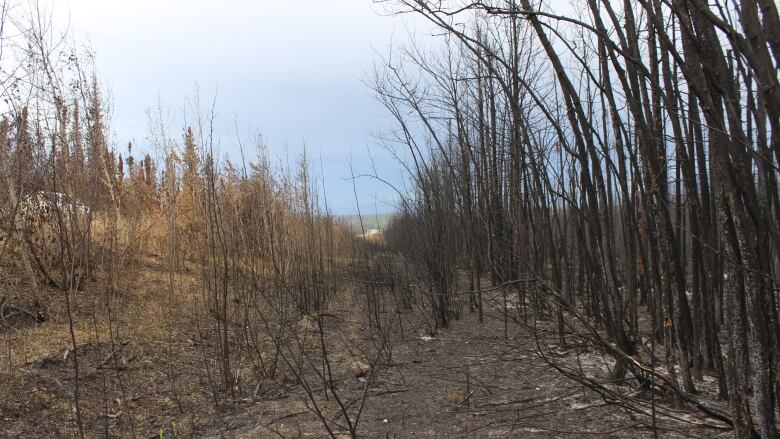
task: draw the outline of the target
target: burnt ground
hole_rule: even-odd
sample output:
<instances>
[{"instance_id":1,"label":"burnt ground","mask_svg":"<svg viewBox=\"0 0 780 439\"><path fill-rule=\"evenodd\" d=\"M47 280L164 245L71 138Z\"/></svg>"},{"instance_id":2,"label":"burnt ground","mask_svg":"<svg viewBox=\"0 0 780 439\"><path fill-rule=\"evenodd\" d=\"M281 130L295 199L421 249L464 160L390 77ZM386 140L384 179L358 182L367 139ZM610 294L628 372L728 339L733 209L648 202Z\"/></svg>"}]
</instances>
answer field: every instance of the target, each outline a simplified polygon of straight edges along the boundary
<instances>
[{"instance_id":1,"label":"burnt ground","mask_svg":"<svg viewBox=\"0 0 780 439\"><path fill-rule=\"evenodd\" d=\"M621 409L559 374L535 353L535 341L518 327L510 323L509 330L517 335L504 339L502 321L490 319L480 326L474 314L469 314L435 336L419 335L395 342L391 362L379 365L358 424L358 435L369 437L419 437L442 438L467 437L652 437L651 417ZM203 432L205 437L251 438L256 437L325 437L321 424L307 409L305 393L292 391L276 400L261 402L223 418L223 425ZM730 437L731 433L723 425L682 410L674 414L677 420L658 415L658 432L661 437ZM565 363L578 362L597 378L607 381L610 365L599 354L560 348L558 361ZM360 396L364 383L363 378L349 377L338 388L345 394Z\"/></svg>"},{"instance_id":2,"label":"burnt ground","mask_svg":"<svg viewBox=\"0 0 780 439\"><path fill-rule=\"evenodd\" d=\"M80 402L86 437L131 437L205 437L209 438L328 437L307 391L337 437L346 437L344 417L333 394L324 392L322 382L312 372L299 379L282 366L276 376L253 388L237 388L232 400L215 405L207 361L187 311L188 291L194 291L194 277L180 279L178 314L167 311L171 298L165 292L165 274L160 261L146 261L144 281L125 286L122 293L114 299L115 357L111 357L104 316L100 312L101 292L94 292L94 299L75 303L77 353L70 349L67 319L54 315L44 323L0 332L0 437L75 437L73 394L73 355L78 355L80 366ZM337 396L357 425L358 437L652 437L650 410L627 410L606 402L599 395L562 376L536 353L541 345L549 359L565 365L576 365L601 383L609 381L610 362L590 347L570 340L562 347L553 335L538 342L525 326L509 321L505 330L498 303L486 307L486 321L480 324L471 312L432 336L424 316L413 312L400 316L389 335L391 353L369 370L383 339L362 320L359 300L334 301L325 319L327 349ZM675 408L671 401L658 396L657 424L659 437L729 437L732 433L720 422L697 415L691 408ZM707 377L698 385L703 401L725 412L725 404L713 398L713 380ZM322 364L315 336L304 334L304 351L316 369ZM611 387L631 398L648 398L617 382ZM236 361L236 373L248 375L246 362ZM553 321L536 321L536 328L553 328Z\"/></svg>"}]
</instances>

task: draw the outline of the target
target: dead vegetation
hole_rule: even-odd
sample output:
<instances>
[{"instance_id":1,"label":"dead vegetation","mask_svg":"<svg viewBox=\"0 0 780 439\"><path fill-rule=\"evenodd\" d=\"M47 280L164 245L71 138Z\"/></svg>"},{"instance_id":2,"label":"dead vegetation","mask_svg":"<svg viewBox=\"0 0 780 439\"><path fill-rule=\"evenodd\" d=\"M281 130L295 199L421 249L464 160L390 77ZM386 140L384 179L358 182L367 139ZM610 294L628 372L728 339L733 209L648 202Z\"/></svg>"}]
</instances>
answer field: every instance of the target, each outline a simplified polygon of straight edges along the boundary
<instances>
[{"instance_id":1,"label":"dead vegetation","mask_svg":"<svg viewBox=\"0 0 780 439\"><path fill-rule=\"evenodd\" d=\"M743 2L740 28L677 3L639 2L643 9L614 11L612 2L588 2L592 23L539 11L529 2L500 4L398 1L393 12L422 14L448 36L444 57L411 46L374 76L374 89L399 126L386 140L406 148L411 191L401 195L399 212L383 231L358 234L331 214L321 183L305 151L284 166L273 166L260 136L239 141L240 160L230 160L213 136L215 112L192 99L193 123L174 135L159 119L151 127L149 152L139 159L137 147L119 148L108 141L107 109L88 54L71 48L38 10L3 10L5 43L1 81L8 107L0 126L0 437L517 437L774 436L778 410L777 211L777 98L764 64L776 70L778 54L752 46L776 26L776 9L763 7L761 28L754 2ZM713 56L718 74L734 83L726 92L711 81L701 51ZM727 39L734 52L724 55L712 37ZM462 17L468 25L454 26L451 17ZM576 87L570 69L583 73ZM546 20L572 25L559 30Z\"/></svg>"}]
</instances>

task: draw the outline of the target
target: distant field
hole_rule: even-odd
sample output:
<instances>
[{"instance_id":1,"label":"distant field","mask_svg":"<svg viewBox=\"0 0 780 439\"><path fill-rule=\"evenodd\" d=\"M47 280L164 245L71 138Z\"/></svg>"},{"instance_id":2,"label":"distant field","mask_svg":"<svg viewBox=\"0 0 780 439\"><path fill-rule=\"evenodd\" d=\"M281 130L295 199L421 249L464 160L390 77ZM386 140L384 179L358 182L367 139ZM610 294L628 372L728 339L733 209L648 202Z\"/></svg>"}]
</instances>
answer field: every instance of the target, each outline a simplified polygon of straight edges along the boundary
<instances>
[{"instance_id":1,"label":"distant field","mask_svg":"<svg viewBox=\"0 0 780 439\"><path fill-rule=\"evenodd\" d=\"M356 215L336 215L336 218L343 221L357 232L361 232L361 221L363 227L365 230L374 229L384 230L385 228L392 218L393 214L364 214L360 216Z\"/></svg>"}]
</instances>

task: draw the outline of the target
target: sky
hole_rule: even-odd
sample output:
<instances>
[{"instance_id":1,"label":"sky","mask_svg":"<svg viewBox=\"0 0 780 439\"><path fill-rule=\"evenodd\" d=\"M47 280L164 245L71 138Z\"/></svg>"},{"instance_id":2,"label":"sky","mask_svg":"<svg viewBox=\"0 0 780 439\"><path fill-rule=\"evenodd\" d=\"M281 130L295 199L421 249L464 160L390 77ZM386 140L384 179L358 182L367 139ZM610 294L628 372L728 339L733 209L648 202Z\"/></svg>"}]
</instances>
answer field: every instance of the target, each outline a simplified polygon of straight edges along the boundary
<instances>
[{"instance_id":1,"label":"sky","mask_svg":"<svg viewBox=\"0 0 780 439\"><path fill-rule=\"evenodd\" d=\"M67 19L76 40L88 44L96 56L97 73L112 102L111 124L114 140L122 151L129 140L139 149L149 148L148 111L161 108L170 134L181 137L187 99L198 89L201 100L208 105L216 97L217 133L222 150L236 158L237 151L233 144L236 124L243 136L251 130L261 133L273 159L283 161L306 148L314 159L321 159L328 204L335 213L352 213L356 211L350 167L352 162L357 175L372 172L371 155L379 176L395 184L402 180L401 169L373 136L392 127L392 120L365 83L369 78L375 62L395 43L423 23L410 17L389 16L370 0L283 0L275 1L223 0L219 1L183 0L56 0L53 13ZM395 190L368 177L357 179L357 198L362 212L392 212Z\"/></svg>"}]
</instances>

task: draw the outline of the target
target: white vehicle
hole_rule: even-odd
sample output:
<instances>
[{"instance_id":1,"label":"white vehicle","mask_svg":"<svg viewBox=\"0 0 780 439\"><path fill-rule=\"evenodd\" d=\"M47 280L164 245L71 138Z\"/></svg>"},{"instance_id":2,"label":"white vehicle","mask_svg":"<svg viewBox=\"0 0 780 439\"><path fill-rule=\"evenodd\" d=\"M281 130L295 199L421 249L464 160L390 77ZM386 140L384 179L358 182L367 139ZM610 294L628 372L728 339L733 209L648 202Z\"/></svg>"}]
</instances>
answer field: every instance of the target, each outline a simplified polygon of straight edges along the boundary
<instances>
[{"instance_id":1,"label":"white vehicle","mask_svg":"<svg viewBox=\"0 0 780 439\"><path fill-rule=\"evenodd\" d=\"M20 210L27 211L31 213L36 212L46 214L54 214L58 211L64 213L75 213L85 215L89 213L89 207L77 199L66 194L58 192L48 192L40 191L27 195L20 204Z\"/></svg>"}]
</instances>

